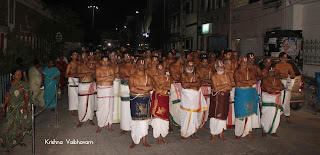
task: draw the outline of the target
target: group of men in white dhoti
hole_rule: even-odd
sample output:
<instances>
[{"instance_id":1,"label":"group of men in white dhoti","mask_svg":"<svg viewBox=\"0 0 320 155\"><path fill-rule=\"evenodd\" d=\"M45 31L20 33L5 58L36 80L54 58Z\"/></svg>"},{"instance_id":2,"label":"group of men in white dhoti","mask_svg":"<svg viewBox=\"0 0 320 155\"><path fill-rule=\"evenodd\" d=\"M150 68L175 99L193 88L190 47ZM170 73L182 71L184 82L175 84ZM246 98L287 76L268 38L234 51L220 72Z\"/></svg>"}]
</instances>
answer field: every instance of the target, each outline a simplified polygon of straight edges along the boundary
<instances>
[{"instance_id":1,"label":"group of men in white dhoti","mask_svg":"<svg viewBox=\"0 0 320 155\"><path fill-rule=\"evenodd\" d=\"M286 62L286 54L280 54L280 63L275 66L271 66L271 61L267 57L264 61L264 70L254 65L254 56L251 52L246 57L242 56L234 66L232 58L234 52L228 51L224 53L224 58L218 60L203 53L196 59L191 57L199 55L188 53L188 61L183 53L176 53L170 52L170 56L175 56L160 62L161 56L156 52L149 51L145 58L141 55L133 56L122 46L122 59L120 65L116 53L112 52L107 56L98 57L94 56L94 52L82 53L81 60L77 60L77 52L71 55L72 60L68 65L66 73L68 80L69 109L75 117L78 109L79 127L88 120L91 125L95 125L93 121L94 113L97 118L98 128L96 132L100 133L104 126L113 132L112 123L120 123L121 135L131 130L132 143L130 148L134 148L143 138L143 146L151 147L146 141L149 125L153 127L153 136L158 140L158 144L168 143L165 138L169 132L173 132L173 126L180 127L181 139L185 141L189 137L199 140L195 135L199 128L203 128L211 133L211 142L215 141L216 134L224 142L223 132L229 128L235 128L236 139L240 141L240 137L246 137L255 141L251 134L253 128L262 128L263 137L269 134L274 136L280 122L280 115L284 110L288 123L290 112L290 89L293 85L289 79L284 79L285 77L294 78L294 70ZM203 126L209 121L209 130ZM197 65L194 60L200 61Z\"/></svg>"}]
</instances>

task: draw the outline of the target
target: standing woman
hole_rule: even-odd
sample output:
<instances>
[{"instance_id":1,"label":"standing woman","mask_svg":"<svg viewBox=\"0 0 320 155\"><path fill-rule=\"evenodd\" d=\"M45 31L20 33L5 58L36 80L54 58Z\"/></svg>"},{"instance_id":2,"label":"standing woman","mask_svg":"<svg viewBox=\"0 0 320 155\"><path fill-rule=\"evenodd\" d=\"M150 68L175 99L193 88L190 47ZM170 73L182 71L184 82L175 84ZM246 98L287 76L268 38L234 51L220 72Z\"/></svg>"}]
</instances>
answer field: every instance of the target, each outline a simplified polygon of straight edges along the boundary
<instances>
[{"instance_id":1,"label":"standing woman","mask_svg":"<svg viewBox=\"0 0 320 155\"><path fill-rule=\"evenodd\" d=\"M21 81L22 73L21 68L14 68L12 72L13 79L6 87L6 94L3 108L2 109L2 113L4 116L6 111L6 118L5 122L2 127L0 135L0 140L1 148L8 149L5 151L12 154L12 148L17 145L26 146L22 141L23 141L25 135L31 135L31 130L32 126L31 119L31 109L32 95L32 91L27 82ZM7 107L6 109L5 111L5 107Z\"/></svg>"},{"instance_id":2,"label":"standing woman","mask_svg":"<svg viewBox=\"0 0 320 155\"><path fill-rule=\"evenodd\" d=\"M46 109L52 109L56 107L56 98L55 94L56 88L55 86L57 86L57 90L59 85L60 87L60 82L59 78L60 76L60 72L57 67L54 66L54 62L53 60L49 60L49 63L47 67L44 68L43 75L42 75L44 79L44 95L43 97L45 101L45 105L48 106Z\"/></svg>"}]
</instances>

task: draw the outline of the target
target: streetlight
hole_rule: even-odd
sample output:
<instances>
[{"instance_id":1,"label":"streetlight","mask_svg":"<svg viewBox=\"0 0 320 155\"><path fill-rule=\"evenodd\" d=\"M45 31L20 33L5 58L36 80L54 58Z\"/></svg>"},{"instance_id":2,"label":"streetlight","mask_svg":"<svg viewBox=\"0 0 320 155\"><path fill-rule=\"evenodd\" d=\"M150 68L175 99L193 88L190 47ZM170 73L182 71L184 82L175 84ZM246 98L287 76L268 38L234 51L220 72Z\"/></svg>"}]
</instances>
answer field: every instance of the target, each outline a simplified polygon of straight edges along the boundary
<instances>
[{"instance_id":1,"label":"streetlight","mask_svg":"<svg viewBox=\"0 0 320 155\"><path fill-rule=\"evenodd\" d=\"M136 14L139 14L139 11L136 11Z\"/></svg>"},{"instance_id":2,"label":"streetlight","mask_svg":"<svg viewBox=\"0 0 320 155\"><path fill-rule=\"evenodd\" d=\"M93 15L92 20L92 30L94 27L94 12L96 8L98 11L98 6L93 5L89 5L91 6L88 6L88 8L92 8L92 17Z\"/></svg>"}]
</instances>

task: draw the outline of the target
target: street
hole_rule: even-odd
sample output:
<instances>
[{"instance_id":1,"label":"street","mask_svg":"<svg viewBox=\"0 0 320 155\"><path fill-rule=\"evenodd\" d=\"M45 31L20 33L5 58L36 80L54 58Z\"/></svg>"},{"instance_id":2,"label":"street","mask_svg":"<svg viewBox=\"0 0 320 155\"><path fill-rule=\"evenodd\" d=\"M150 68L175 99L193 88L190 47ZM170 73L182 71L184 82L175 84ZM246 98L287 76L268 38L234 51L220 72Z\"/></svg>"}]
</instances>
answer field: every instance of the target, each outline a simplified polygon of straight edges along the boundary
<instances>
[{"instance_id":1,"label":"street","mask_svg":"<svg viewBox=\"0 0 320 155\"><path fill-rule=\"evenodd\" d=\"M153 138L151 125L149 131L147 138L147 142L153 147L147 148L142 145L142 139L139 145L138 144L134 150L128 149L132 142L130 132L123 136L120 135L121 130L119 124L113 124L114 133L109 132L105 127L100 134L96 134L97 125L95 116L94 119L96 126L92 126L87 122L80 128L76 127L78 121L78 117L72 116L68 110L67 93L58 101L59 117L59 127L55 127L55 113L50 110L46 110L36 118L36 130L35 135L36 155L78 155L129 154L320 154L320 115L315 115L307 112L302 109L298 111L292 111L292 119L295 125L290 125L285 122L283 116L279 127L277 133L280 138L274 138L268 135L268 139L261 138L261 129L253 129L253 135L257 140L253 142L245 138L241 138L240 142L235 140L234 130L228 130L223 133L228 142L222 142L218 137L214 143L209 143L211 134L201 129L195 134L200 138L199 142L189 137L185 143L180 140L180 133L178 128L174 128L174 133L167 136L168 145L157 146L157 140ZM32 154L32 137L27 135L23 141L27 144L27 148L16 146L13 150L13 154L19 155L22 154ZM67 144L67 142L74 141L91 141L95 144ZM58 144L52 145L47 143L53 140L63 142L63 144ZM3 122L3 116L0 121ZM40 111L39 107L36 111ZM207 122L206 127L209 127Z\"/></svg>"}]
</instances>

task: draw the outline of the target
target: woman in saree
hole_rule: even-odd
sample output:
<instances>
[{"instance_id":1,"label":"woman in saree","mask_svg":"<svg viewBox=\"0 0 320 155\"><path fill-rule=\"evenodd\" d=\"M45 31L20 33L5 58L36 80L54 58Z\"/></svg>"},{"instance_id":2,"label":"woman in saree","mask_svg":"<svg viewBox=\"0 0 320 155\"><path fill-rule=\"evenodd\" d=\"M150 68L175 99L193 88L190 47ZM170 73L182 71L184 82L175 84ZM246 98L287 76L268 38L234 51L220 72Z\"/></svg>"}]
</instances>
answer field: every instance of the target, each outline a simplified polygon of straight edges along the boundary
<instances>
[{"instance_id":1,"label":"woman in saree","mask_svg":"<svg viewBox=\"0 0 320 155\"><path fill-rule=\"evenodd\" d=\"M31 135L32 122L31 121L31 109L32 95L32 91L27 82L21 81L22 73L21 69L15 68L12 72L13 80L7 85L6 90L6 94L3 108L2 109L2 115L6 115L6 119L2 127L0 135L0 140L1 148L8 149L5 151L12 154L12 148L17 145L26 146L22 141L23 141L25 135Z\"/></svg>"},{"instance_id":2,"label":"woman in saree","mask_svg":"<svg viewBox=\"0 0 320 155\"><path fill-rule=\"evenodd\" d=\"M56 89L58 89L58 83L60 87L60 81L59 79L60 75L60 71L54 66L54 62L53 60L49 60L49 63L47 67L46 66L43 72L44 84L44 95L43 97L45 101L45 105L48 107L46 109L54 109L56 106L56 98L55 93L56 95Z\"/></svg>"},{"instance_id":3,"label":"woman in saree","mask_svg":"<svg viewBox=\"0 0 320 155\"><path fill-rule=\"evenodd\" d=\"M34 105L37 106L44 106L45 101L44 101L43 97L44 93L43 89L40 89L42 82L42 78L43 68L39 66L39 60L34 60L34 66L30 68L28 73L29 77L28 76L29 81L28 81L31 88L33 92L33 97L32 95Z\"/></svg>"}]
</instances>

